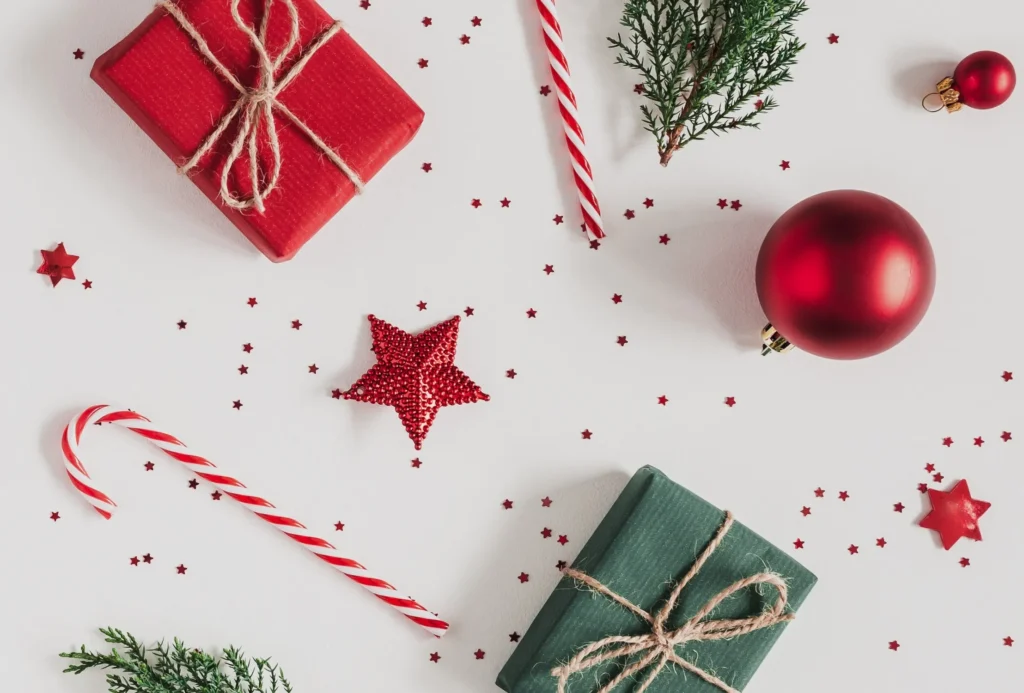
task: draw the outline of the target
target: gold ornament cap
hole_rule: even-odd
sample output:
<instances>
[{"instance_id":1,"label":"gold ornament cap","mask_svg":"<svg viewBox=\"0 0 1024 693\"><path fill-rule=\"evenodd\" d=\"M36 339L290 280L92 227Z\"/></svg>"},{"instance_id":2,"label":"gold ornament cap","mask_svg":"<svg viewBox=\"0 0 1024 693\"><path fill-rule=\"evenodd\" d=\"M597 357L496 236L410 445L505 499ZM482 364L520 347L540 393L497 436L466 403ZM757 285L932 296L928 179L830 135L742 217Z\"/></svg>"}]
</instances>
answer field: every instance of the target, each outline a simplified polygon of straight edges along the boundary
<instances>
[{"instance_id":1,"label":"gold ornament cap","mask_svg":"<svg viewBox=\"0 0 1024 693\"><path fill-rule=\"evenodd\" d=\"M944 106L948 113L953 113L961 110L963 105L960 101L960 92L954 88L954 82L952 77L946 77L936 85L937 92Z\"/></svg>"},{"instance_id":2,"label":"gold ornament cap","mask_svg":"<svg viewBox=\"0 0 1024 693\"><path fill-rule=\"evenodd\" d=\"M763 356L772 352L783 353L791 351L794 347L786 338L781 335L771 323L768 323L763 329L761 333L762 339L764 345L761 354Z\"/></svg>"}]
</instances>

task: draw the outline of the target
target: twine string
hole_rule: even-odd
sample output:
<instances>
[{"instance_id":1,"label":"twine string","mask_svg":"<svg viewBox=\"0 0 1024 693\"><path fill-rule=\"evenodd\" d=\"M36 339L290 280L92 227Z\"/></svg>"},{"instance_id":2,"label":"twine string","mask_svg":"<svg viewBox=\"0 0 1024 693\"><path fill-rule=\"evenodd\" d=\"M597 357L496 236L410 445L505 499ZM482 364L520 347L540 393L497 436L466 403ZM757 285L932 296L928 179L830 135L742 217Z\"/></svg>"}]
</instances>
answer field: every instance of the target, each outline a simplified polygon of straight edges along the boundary
<instances>
[{"instance_id":1,"label":"twine string","mask_svg":"<svg viewBox=\"0 0 1024 693\"><path fill-rule=\"evenodd\" d=\"M293 0L281 0L288 12L290 24L288 40L276 57L271 55L266 44L270 14L276 0L264 0L264 11L258 29L244 21L238 10L240 0L231 0L231 15L236 25L247 37L257 55L258 74L255 86L247 87L216 57L206 40L173 0L162 0L156 6L165 10L191 38L199 52L220 76L240 94L239 98L187 161L179 166L179 172L186 175L196 168L201 160L216 146L232 123L240 117L238 129L222 169L220 179L220 198L227 207L242 211L255 209L261 214L265 212L265 200L276 188L280 179L282 160L275 111L291 122L352 182L358 193L362 192L365 184L354 170L315 132L278 100L281 93L303 72L314 55L342 30L342 22L335 22L302 51L295 63L279 78L278 73L300 41L299 15ZM241 158L243 152L247 153L252 191L251 197L240 197L230 190L229 177L234 164ZM269 175L265 175L260 166L258 147L261 132L265 133L271 160Z\"/></svg>"},{"instance_id":2,"label":"twine string","mask_svg":"<svg viewBox=\"0 0 1024 693\"><path fill-rule=\"evenodd\" d=\"M792 620L795 615L785 612L789 592L784 578L774 573L766 572L754 574L733 583L708 600L693 616L677 629L671 630L665 626L683 591L721 544L734 522L732 514L727 512L724 522L686 574L676 585L659 611L653 615L613 591L591 576L574 569L565 570L566 575L586 588L624 607L652 626L649 633L632 636L611 636L588 644L563 665L554 668L551 673L558 679L557 693L564 693L570 677L606 662L625 658L628 664L596 693L611 693L623 682L646 671L644 678L634 693L645 693L665 667L671 663L697 676L725 693L740 693L719 678L679 656L676 647L689 642L720 640L740 636ZM746 588L761 584L771 584L778 594L774 603L756 616L730 619L707 619L712 611L728 597Z\"/></svg>"}]
</instances>

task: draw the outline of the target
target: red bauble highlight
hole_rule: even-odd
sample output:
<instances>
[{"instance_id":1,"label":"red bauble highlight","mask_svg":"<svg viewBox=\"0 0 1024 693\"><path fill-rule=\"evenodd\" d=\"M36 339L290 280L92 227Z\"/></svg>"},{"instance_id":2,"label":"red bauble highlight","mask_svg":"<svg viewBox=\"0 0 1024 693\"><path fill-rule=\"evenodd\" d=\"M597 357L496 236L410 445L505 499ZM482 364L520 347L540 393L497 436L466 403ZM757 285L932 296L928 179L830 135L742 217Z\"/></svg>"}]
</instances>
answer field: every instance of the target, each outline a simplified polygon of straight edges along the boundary
<instances>
[{"instance_id":1,"label":"red bauble highlight","mask_svg":"<svg viewBox=\"0 0 1024 693\"><path fill-rule=\"evenodd\" d=\"M959 92L959 100L967 106L978 109L989 109L1003 104L1010 96L1015 88L1016 77L1013 65L1005 56L993 51L979 51L966 56L956 67L953 76L954 86Z\"/></svg>"},{"instance_id":2,"label":"red bauble highlight","mask_svg":"<svg viewBox=\"0 0 1024 693\"><path fill-rule=\"evenodd\" d=\"M860 359L880 353L902 341L922 319L934 294L935 268L932 248L920 225L906 210L885 197L864 191L840 190L817 194L795 205L774 223L762 245L756 265L756 284L761 305L775 329L795 346L816 355L836 359Z\"/></svg>"}]
</instances>

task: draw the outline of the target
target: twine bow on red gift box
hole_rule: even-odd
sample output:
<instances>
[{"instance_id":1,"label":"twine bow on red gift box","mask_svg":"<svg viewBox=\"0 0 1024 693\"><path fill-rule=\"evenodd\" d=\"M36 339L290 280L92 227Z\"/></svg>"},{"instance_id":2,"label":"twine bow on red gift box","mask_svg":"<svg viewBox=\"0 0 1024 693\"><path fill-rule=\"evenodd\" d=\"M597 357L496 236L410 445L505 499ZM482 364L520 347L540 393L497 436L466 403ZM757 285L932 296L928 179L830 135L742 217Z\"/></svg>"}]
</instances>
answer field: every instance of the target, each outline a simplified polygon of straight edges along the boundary
<instances>
[{"instance_id":1,"label":"twine bow on red gift box","mask_svg":"<svg viewBox=\"0 0 1024 693\"><path fill-rule=\"evenodd\" d=\"M220 199L228 207L242 211L254 209L263 214L266 200L279 183L281 167L281 152L275 119L276 110L309 138L339 170L347 176L359 193L365 185L358 174L315 132L278 100L278 96L302 73L312 56L342 30L342 22L335 22L301 52L297 61L282 76L277 74L299 42L300 31L299 16L293 0L281 0L290 15L290 33L287 43L277 56L271 56L266 44L267 31L274 0L264 0L264 9L259 29L245 22L238 12L239 0L231 0L231 14L238 29L246 34L258 57L258 76L256 86L247 87L217 58L202 35L173 1L165 0L156 5L168 13L194 41L199 52L224 79L239 92L240 98L193 154L178 170L185 175L196 168L202 158L212 150L235 119L241 116L238 131L222 170L220 180ZM229 185L230 171L244 153L248 154L252 197L240 197L231 192ZM260 168L258 150L262 123L271 157L269 176L264 176Z\"/></svg>"}]
</instances>

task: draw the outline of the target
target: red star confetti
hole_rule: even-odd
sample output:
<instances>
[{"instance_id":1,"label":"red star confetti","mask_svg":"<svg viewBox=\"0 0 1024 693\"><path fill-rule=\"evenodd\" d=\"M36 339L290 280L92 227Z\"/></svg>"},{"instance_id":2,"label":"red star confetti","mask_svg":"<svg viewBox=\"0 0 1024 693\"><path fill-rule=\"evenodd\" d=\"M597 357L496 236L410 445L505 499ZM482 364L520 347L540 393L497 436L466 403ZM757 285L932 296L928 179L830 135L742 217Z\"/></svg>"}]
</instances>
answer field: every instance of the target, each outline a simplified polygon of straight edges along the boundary
<instances>
[{"instance_id":1,"label":"red star confetti","mask_svg":"<svg viewBox=\"0 0 1024 693\"><path fill-rule=\"evenodd\" d=\"M932 463L927 463L924 468L925 471L929 473L933 473L935 470L935 465Z\"/></svg>"},{"instance_id":2,"label":"red star confetti","mask_svg":"<svg viewBox=\"0 0 1024 693\"><path fill-rule=\"evenodd\" d=\"M933 489L927 490L931 507L930 512L919 522L919 526L937 532L944 548L948 550L962 537L978 540L982 539L977 520L991 507L990 503L972 498L966 480L959 480L949 492Z\"/></svg>"},{"instance_id":3,"label":"red star confetti","mask_svg":"<svg viewBox=\"0 0 1024 693\"><path fill-rule=\"evenodd\" d=\"M942 445L947 447L951 447L954 441L951 437L945 437L942 441Z\"/></svg>"},{"instance_id":4,"label":"red star confetti","mask_svg":"<svg viewBox=\"0 0 1024 693\"><path fill-rule=\"evenodd\" d=\"M889 641L888 646L889 649L893 651L897 651L901 645L895 640L892 641Z\"/></svg>"},{"instance_id":5,"label":"red star confetti","mask_svg":"<svg viewBox=\"0 0 1024 693\"><path fill-rule=\"evenodd\" d=\"M424 17L421 22L422 23L424 27L430 27L432 24L432 18L428 17Z\"/></svg>"},{"instance_id":6,"label":"red star confetti","mask_svg":"<svg viewBox=\"0 0 1024 693\"><path fill-rule=\"evenodd\" d=\"M429 305L425 302L421 301L416 304L419 311L423 311L427 309L427 305Z\"/></svg>"},{"instance_id":7,"label":"red star confetti","mask_svg":"<svg viewBox=\"0 0 1024 693\"><path fill-rule=\"evenodd\" d=\"M754 103L755 110L760 110L763 108L764 104L763 100L759 99Z\"/></svg>"},{"instance_id":8,"label":"red star confetti","mask_svg":"<svg viewBox=\"0 0 1024 693\"><path fill-rule=\"evenodd\" d=\"M517 632L513 632L513 633L509 635L509 638L510 642L519 642L521 636Z\"/></svg>"},{"instance_id":9,"label":"red star confetti","mask_svg":"<svg viewBox=\"0 0 1024 693\"><path fill-rule=\"evenodd\" d=\"M824 497L825 491L825 490L819 487L814 491L814 496L819 498Z\"/></svg>"},{"instance_id":10,"label":"red star confetti","mask_svg":"<svg viewBox=\"0 0 1024 693\"><path fill-rule=\"evenodd\" d=\"M377 363L343 394L344 399L394 407L418 451L441 407L489 400L489 396L454 364L460 317L456 316L417 335L412 335L370 314L370 323Z\"/></svg>"},{"instance_id":11,"label":"red star confetti","mask_svg":"<svg viewBox=\"0 0 1024 693\"><path fill-rule=\"evenodd\" d=\"M662 395L657 398L658 404L664 406L666 406L669 400L668 400L667 396Z\"/></svg>"},{"instance_id":12,"label":"red star confetti","mask_svg":"<svg viewBox=\"0 0 1024 693\"><path fill-rule=\"evenodd\" d=\"M335 399L343 399L343 390L336 388L331 391L331 397Z\"/></svg>"},{"instance_id":13,"label":"red star confetti","mask_svg":"<svg viewBox=\"0 0 1024 693\"><path fill-rule=\"evenodd\" d=\"M905 508L904 504L900 503L902 502L898 502L893 505L893 510L898 513L902 513Z\"/></svg>"},{"instance_id":14,"label":"red star confetti","mask_svg":"<svg viewBox=\"0 0 1024 693\"><path fill-rule=\"evenodd\" d=\"M968 567L970 566L970 562L969 558L963 557L959 560L960 567Z\"/></svg>"},{"instance_id":15,"label":"red star confetti","mask_svg":"<svg viewBox=\"0 0 1024 693\"><path fill-rule=\"evenodd\" d=\"M335 526L335 531L343 531L345 524L339 521L335 523L334 528Z\"/></svg>"},{"instance_id":16,"label":"red star confetti","mask_svg":"<svg viewBox=\"0 0 1024 693\"><path fill-rule=\"evenodd\" d=\"M886 546L887 542L883 537L876 539L876 546L880 548L884 548Z\"/></svg>"},{"instance_id":17,"label":"red star confetti","mask_svg":"<svg viewBox=\"0 0 1024 693\"><path fill-rule=\"evenodd\" d=\"M422 463L420 459L419 458L415 458L411 460L411 467L414 468L418 469L421 467Z\"/></svg>"},{"instance_id":18,"label":"red star confetti","mask_svg":"<svg viewBox=\"0 0 1024 693\"><path fill-rule=\"evenodd\" d=\"M248 374L248 366L247 366L243 364L239 366L238 370L241 375L243 375Z\"/></svg>"},{"instance_id":19,"label":"red star confetti","mask_svg":"<svg viewBox=\"0 0 1024 693\"><path fill-rule=\"evenodd\" d=\"M592 433L589 429L586 429L580 433L583 440L590 440L593 434Z\"/></svg>"},{"instance_id":20,"label":"red star confetti","mask_svg":"<svg viewBox=\"0 0 1024 693\"><path fill-rule=\"evenodd\" d=\"M795 550L796 549L803 549L805 544L804 540L803 540L799 538L793 542Z\"/></svg>"},{"instance_id":21,"label":"red star confetti","mask_svg":"<svg viewBox=\"0 0 1024 693\"><path fill-rule=\"evenodd\" d=\"M76 49L73 53L74 59L76 60L80 60L84 59L85 52L80 49Z\"/></svg>"},{"instance_id":22,"label":"red star confetti","mask_svg":"<svg viewBox=\"0 0 1024 693\"><path fill-rule=\"evenodd\" d=\"M474 208L478 208L482 205L482 201L478 198L473 198L471 202L471 206Z\"/></svg>"},{"instance_id":23,"label":"red star confetti","mask_svg":"<svg viewBox=\"0 0 1024 693\"><path fill-rule=\"evenodd\" d=\"M537 312L535 309L531 308L526 311L526 313L527 317L531 319L536 318Z\"/></svg>"},{"instance_id":24,"label":"red star confetti","mask_svg":"<svg viewBox=\"0 0 1024 693\"><path fill-rule=\"evenodd\" d=\"M975 437L974 440L974 446L981 447L984 443L985 442L982 437Z\"/></svg>"},{"instance_id":25,"label":"red star confetti","mask_svg":"<svg viewBox=\"0 0 1024 693\"><path fill-rule=\"evenodd\" d=\"M147 553L142 558L143 562L147 564L151 564L153 560L153 558L151 554Z\"/></svg>"},{"instance_id":26,"label":"red star confetti","mask_svg":"<svg viewBox=\"0 0 1024 693\"><path fill-rule=\"evenodd\" d=\"M779 166L784 171L788 170L790 167L790 162L786 160L782 160Z\"/></svg>"},{"instance_id":27,"label":"red star confetti","mask_svg":"<svg viewBox=\"0 0 1024 693\"><path fill-rule=\"evenodd\" d=\"M300 330L302 326L302 325L301 321L296 319L291 321L291 328L295 330Z\"/></svg>"},{"instance_id":28,"label":"red star confetti","mask_svg":"<svg viewBox=\"0 0 1024 693\"><path fill-rule=\"evenodd\" d=\"M859 547L856 545L852 544L847 548L848 552L852 555L859 553Z\"/></svg>"},{"instance_id":29,"label":"red star confetti","mask_svg":"<svg viewBox=\"0 0 1024 693\"><path fill-rule=\"evenodd\" d=\"M254 297L250 297L247 302L247 304L251 307L255 307L258 303L256 298Z\"/></svg>"},{"instance_id":30,"label":"red star confetti","mask_svg":"<svg viewBox=\"0 0 1024 693\"><path fill-rule=\"evenodd\" d=\"M474 655L477 660L481 660L485 658L485 654L486 654L482 649L478 649L474 654Z\"/></svg>"},{"instance_id":31,"label":"red star confetti","mask_svg":"<svg viewBox=\"0 0 1024 693\"><path fill-rule=\"evenodd\" d=\"M526 572L521 572L518 577L518 579L521 583L525 583L529 581L529 576Z\"/></svg>"},{"instance_id":32,"label":"red star confetti","mask_svg":"<svg viewBox=\"0 0 1024 693\"><path fill-rule=\"evenodd\" d=\"M543 271L548 275L549 275L555 272L553 265L547 264L546 266L545 264Z\"/></svg>"},{"instance_id":33,"label":"red star confetti","mask_svg":"<svg viewBox=\"0 0 1024 693\"><path fill-rule=\"evenodd\" d=\"M441 657L438 652L433 652L435 653L431 653L429 658L432 663L437 663L440 661Z\"/></svg>"},{"instance_id":34,"label":"red star confetti","mask_svg":"<svg viewBox=\"0 0 1024 693\"><path fill-rule=\"evenodd\" d=\"M628 220L632 220L635 216L635 212L631 209L626 209L626 210L623 216Z\"/></svg>"},{"instance_id":35,"label":"red star confetti","mask_svg":"<svg viewBox=\"0 0 1024 693\"><path fill-rule=\"evenodd\" d=\"M482 19L477 16L475 16L470 20L473 27L477 27L481 26L482 22Z\"/></svg>"},{"instance_id":36,"label":"red star confetti","mask_svg":"<svg viewBox=\"0 0 1024 693\"><path fill-rule=\"evenodd\" d=\"M422 69L424 69L428 67L429 63L430 62L426 59L421 58L417 62L418 66Z\"/></svg>"},{"instance_id":37,"label":"red star confetti","mask_svg":"<svg viewBox=\"0 0 1024 693\"><path fill-rule=\"evenodd\" d=\"M719 198L717 203L716 203L719 208L723 210L728 207L728 203L727 199L721 198Z\"/></svg>"},{"instance_id":38,"label":"red star confetti","mask_svg":"<svg viewBox=\"0 0 1024 693\"><path fill-rule=\"evenodd\" d=\"M545 527L541 531L541 536L546 539L551 537L553 533L551 529Z\"/></svg>"},{"instance_id":39,"label":"red star confetti","mask_svg":"<svg viewBox=\"0 0 1024 693\"><path fill-rule=\"evenodd\" d=\"M626 336L619 336L616 341L619 346L625 346L628 342Z\"/></svg>"},{"instance_id":40,"label":"red star confetti","mask_svg":"<svg viewBox=\"0 0 1024 693\"><path fill-rule=\"evenodd\" d=\"M316 374L318 372L319 368L316 364L312 364L307 367L308 369L308 373L312 374Z\"/></svg>"},{"instance_id":41,"label":"red star confetti","mask_svg":"<svg viewBox=\"0 0 1024 693\"><path fill-rule=\"evenodd\" d=\"M196 479L192 479L188 482L189 488L194 490L198 488L198 480Z\"/></svg>"},{"instance_id":42,"label":"red star confetti","mask_svg":"<svg viewBox=\"0 0 1024 693\"><path fill-rule=\"evenodd\" d=\"M475 311L472 307L466 307L463 312L468 317L469 317L473 316Z\"/></svg>"},{"instance_id":43,"label":"red star confetti","mask_svg":"<svg viewBox=\"0 0 1024 693\"><path fill-rule=\"evenodd\" d=\"M553 219L554 224L557 225L564 223L564 218L562 215L558 215L556 214Z\"/></svg>"},{"instance_id":44,"label":"red star confetti","mask_svg":"<svg viewBox=\"0 0 1024 693\"><path fill-rule=\"evenodd\" d=\"M250 353L253 351L253 347L250 343L247 343L243 344L242 350L246 353Z\"/></svg>"},{"instance_id":45,"label":"red star confetti","mask_svg":"<svg viewBox=\"0 0 1024 693\"><path fill-rule=\"evenodd\" d=\"M838 495L839 499L845 502L849 497L849 495L847 491L840 491Z\"/></svg>"},{"instance_id":46,"label":"red star confetti","mask_svg":"<svg viewBox=\"0 0 1024 693\"><path fill-rule=\"evenodd\" d=\"M735 397L729 396L727 396L724 400L724 404L730 408L736 405L736 401Z\"/></svg>"},{"instance_id":47,"label":"red star confetti","mask_svg":"<svg viewBox=\"0 0 1024 693\"><path fill-rule=\"evenodd\" d=\"M1004 646L1010 647L1014 644L1014 639L1008 636L1003 638L1003 642Z\"/></svg>"},{"instance_id":48,"label":"red star confetti","mask_svg":"<svg viewBox=\"0 0 1024 693\"><path fill-rule=\"evenodd\" d=\"M185 565L181 564L180 565L176 567L177 574L182 575L186 574L187 568Z\"/></svg>"},{"instance_id":49,"label":"red star confetti","mask_svg":"<svg viewBox=\"0 0 1024 693\"><path fill-rule=\"evenodd\" d=\"M428 162L424 162L421 167L423 171L428 173L432 171L432 163Z\"/></svg>"},{"instance_id":50,"label":"red star confetti","mask_svg":"<svg viewBox=\"0 0 1024 693\"><path fill-rule=\"evenodd\" d=\"M55 522L59 520L60 518L59 512L54 511L50 513L50 519Z\"/></svg>"},{"instance_id":51,"label":"red star confetti","mask_svg":"<svg viewBox=\"0 0 1024 693\"><path fill-rule=\"evenodd\" d=\"M738 211L742 206L741 202L738 200L733 200L730 204L731 209Z\"/></svg>"},{"instance_id":52,"label":"red star confetti","mask_svg":"<svg viewBox=\"0 0 1024 693\"><path fill-rule=\"evenodd\" d=\"M154 463L150 462L152 461L147 461L144 465L144 467L147 472L149 471L153 471L155 467Z\"/></svg>"},{"instance_id":53,"label":"red star confetti","mask_svg":"<svg viewBox=\"0 0 1024 693\"><path fill-rule=\"evenodd\" d=\"M222 495L220 491L215 491L211 493L211 497L213 501L218 501L221 499Z\"/></svg>"},{"instance_id":54,"label":"red star confetti","mask_svg":"<svg viewBox=\"0 0 1024 693\"><path fill-rule=\"evenodd\" d=\"M541 86L539 91L540 95L545 96L547 96L551 93L551 89L549 85L544 85L542 86Z\"/></svg>"},{"instance_id":55,"label":"red star confetti","mask_svg":"<svg viewBox=\"0 0 1024 693\"><path fill-rule=\"evenodd\" d=\"M637 94L641 95L644 94L645 89L643 84L635 84L633 88L633 91Z\"/></svg>"},{"instance_id":56,"label":"red star confetti","mask_svg":"<svg viewBox=\"0 0 1024 693\"><path fill-rule=\"evenodd\" d=\"M619 294L613 294L612 298L611 299L613 303L617 304L621 303L623 299L621 295Z\"/></svg>"},{"instance_id":57,"label":"red star confetti","mask_svg":"<svg viewBox=\"0 0 1024 693\"><path fill-rule=\"evenodd\" d=\"M501 207L506 208L510 207L510 202L511 202L507 197L500 200Z\"/></svg>"},{"instance_id":58,"label":"red star confetti","mask_svg":"<svg viewBox=\"0 0 1024 693\"><path fill-rule=\"evenodd\" d=\"M131 559L130 557L130 562L131 566L137 567L140 563L140 559L137 557L132 557Z\"/></svg>"},{"instance_id":59,"label":"red star confetti","mask_svg":"<svg viewBox=\"0 0 1024 693\"><path fill-rule=\"evenodd\" d=\"M239 410L244 406L240 400L235 400L232 405L234 409Z\"/></svg>"},{"instance_id":60,"label":"red star confetti","mask_svg":"<svg viewBox=\"0 0 1024 693\"><path fill-rule=\"evenodd\" d=\"M651 198L646 198L643 203L645 208L650 208L654 206L654 200Z\"/></svg>"},{"instance_id":61,"label":"red star confetti","mask_svg":"<svg viewBox=\"0 0 1024 693\"><path fill-rule=\"evenodd\" d=\"M369 0L361 0L359 4L362 9L366 10L370 8L371 4Z\"/></svg>"},{"instance_id":62,"label":"red star confetti","mask_svg":"<svg viewBox=\"0 0 1024 693\"><path fill-rule=\"evenodd\" d=\"M559 560L556 564L556 569L563 572L568 565L567 562L563 560Z\"/></svg>"},{"instance_id":63,"label":"red star confetti","mask_svg":"<svg viewBox=\"0 0 1024 693\"><path fill-rule=\"evenodd\" d=\"M1004 371L1001 377L1006 382L1008 382L1013 379L1013 375L1012 372L1008 371Z\"/></svg>"},{"instance_id":64,"label":"red star confetti","mask_svg":"<svg viewBox=\"0 0 1024 693\"><path fill-rule=\"evenodd\" d=\"M666 234L664 234L659 237L659 243L664 245L668 245L671 240L670 236Z\"/></svg>"},{"instance_id":65,"label":"red star confetti","mask_svg":"<svg viewBox=\"0 0 1024 693\"><path fill-rule=\"evenodd\" d=\"M514 502L509 499L505 499L502 504L502 507L507 510L512 509L513 507L513 503Z\"/></svg>"},{"instance_id":66,"label":"red star confetti","mask_svg":"<svg viewBox=\"0 0 1024 693\"><path fill-rule=\"evenodd\" d=\"M839 36L834 33L832 33L827 37L829 44L837 44L839 40Z\"/></svg>"},{"instance_id":67,"label":"red star confetti","mask_svg":"<svg viewBox=\"0 0 1024 693\"><path fill-rule=\"evenodd\" d=\"M800 512L805 517L810 515L811 514L811 510L808 506L803 506Z\"/></svg>"},{"instance_id":68,"label":"red star confetti","mask_svg":"<svg viewBox=\"0 0 1024 693\"><path fill-rule=\"evenodd\" d=\"M1004 442L1008 442L1012 439L1012 435L1011 433L1007 431L1003 431L1000 437Z\"/></svg>"},{"instance_id":69,"label":"red star confetti","mask_svg":"<svg viewBox=\"0 0 1024 693\"><path fill-rule=\"evenodd\" d=\"M92 281L88 279L87 279L82 282L82 284L84 289L87 290L91 289L93 285Z\"/></svg>"},{"instance_id":70,"label":"red star confetti","mask_svg":"<svg viewBox=\"0 0 1024 693\"><path fill-rule=\"evenodd\" d=\"M943 481L944 477L941 473L937 473L933 474L933 480L938 483L940 483Z\"/></svg>"},{"instance_id":71,"label":"red star confetti","mask_svg":"<svg viewBox=\"0 0 1024 693\"><path fill-rule=\"evenodd\" d=\"M183 320L180 320L177 324L177 326L179 330L183 330L187 328L187 322Z\"/></svg>"},{"instance_id":72,"label":"red star confetti","mask_svg":"<svg viewBox=\"0 0 1024 693\"><path fill-rule=\"evenodd\" d=\"M466 45L470 43L470 38L468 35L464 34L459 38L460 42L462 45Z\"/></svg>"},{"instance_id":73,"label":"red star confetti","mask_svg":"<svg viewBox=\"0 0 1024 693\"><path fill-rule=\"evenodd\" d=\"M542 507L547 508L551 507L553 500L548 497L546 497L542 499L541 500Z\"/></svg>"},{"instance_id":74,"label":"red star confetti","mask_svg":"<svg viewBox=\"0 0 1024 693\"><path fill-rule=\"evenodd\" d=\"M37 274L48 275L54 288L62 279L76 279L72 268L80 256L69 255L66 251L63 243L58 243L54 250L40 250L43 261L37 270Z\"/></svg>"},{"instance_id":75,"label":"red star confetti","mask_svg":"<svg viewBox=\"0 0 1024 693\"><path fill-rule=\"evenodd\" d=\"M563 546L569 542L567 535L559 535L557 541L560 545L564 545Z\"/></svg>"},{"instance_id":76,"label":"red star confetti","mask_svg":"<svg viewBox=\"0 0 1024 693\"><path fill-rule=\"evenodd\" d=\"M928 489L927 484L923 483L919 483L921 484L918 484L917 488L920 493L927 493Z\"/></svg>"},{"instance_id":77,"label":"red star confetti","mask_svg":"<svg viewBox=\"0 0 1024 693\"><path fill-rule=\"evenodd\" d=\"M589 245L590 249L597 250L600 248L600 241L595 239L590 241ZM667 245L667 236L664 237L666 240L664 241Z\"/></svg>"}]
</instances>

